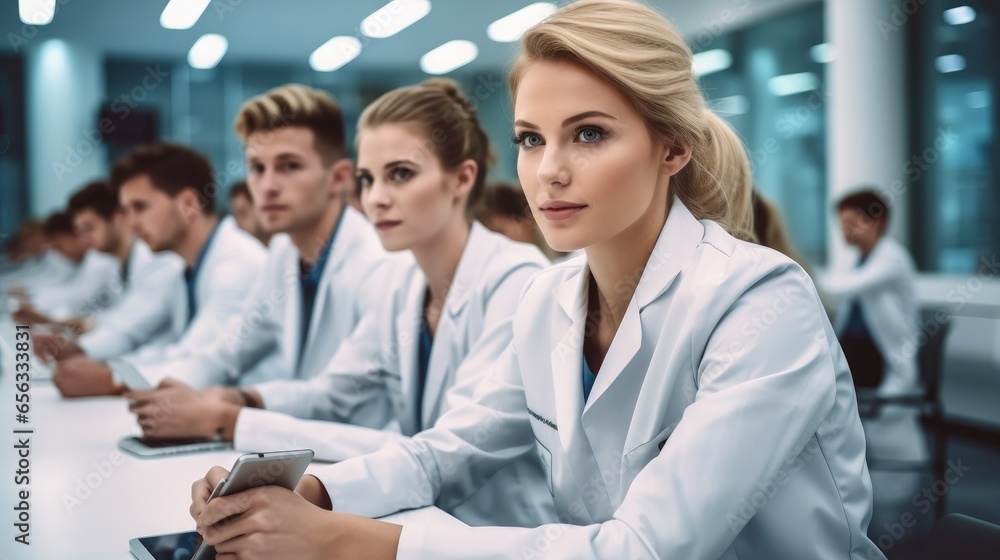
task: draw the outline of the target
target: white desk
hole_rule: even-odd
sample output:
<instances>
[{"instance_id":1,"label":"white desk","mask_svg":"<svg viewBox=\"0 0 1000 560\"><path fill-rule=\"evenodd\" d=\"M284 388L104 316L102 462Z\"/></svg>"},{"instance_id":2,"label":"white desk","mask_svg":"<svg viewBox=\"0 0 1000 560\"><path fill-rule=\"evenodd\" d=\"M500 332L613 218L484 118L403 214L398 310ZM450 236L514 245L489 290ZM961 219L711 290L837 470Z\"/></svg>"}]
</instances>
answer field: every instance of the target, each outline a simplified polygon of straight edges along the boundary
<instances>
[{"instance_id":1,"label":"white desk","mask_svg":"<svg viewBox=\"0 0 1000 560\"><path fill-rule=\"evenodd\" d=\"M212 465L230 467L240 453L230 451L141 460L118 450L115 444L120 436L139 432L124 398L62 399L48 380L32 380L29 424L15 426L13 356L6 348L0 348L4 352L0 376L0 424L5 435L0 471L4 483L0 484L0 539L0 558L59 560L129 560L128 539L136 537L192 530L194 525L188 514L191 482L203 476ZM18 463L12 447L16 442L12 429L32 428L30 462L30 547L15 542L14 513L15 495L14 474ZM461 523L434 507L391 516L385 520L401 523ZM12 348L13 328L9 321L0 318L0 336Z\"/></svg>"}]
</instances>

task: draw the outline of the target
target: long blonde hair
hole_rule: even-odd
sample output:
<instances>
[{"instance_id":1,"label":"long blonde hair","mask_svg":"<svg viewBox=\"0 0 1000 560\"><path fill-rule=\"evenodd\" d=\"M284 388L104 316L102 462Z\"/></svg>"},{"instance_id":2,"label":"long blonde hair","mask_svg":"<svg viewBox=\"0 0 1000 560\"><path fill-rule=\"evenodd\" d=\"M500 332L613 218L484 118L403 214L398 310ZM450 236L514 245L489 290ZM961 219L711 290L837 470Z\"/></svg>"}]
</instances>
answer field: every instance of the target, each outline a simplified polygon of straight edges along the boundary
<instances>
[{"instance_id":1,"label":"long blonde hair","mask_svg":"<svg viewBox=\"0 0 1000 560\"><path fill-rule=\"evenodd\" d=\"M692 152L691 160L671 181L671 190L697 219L714 220L735 237L747 240L754 239L751 199L752 182L749 160L742 142L728 124L707 107L692 70L692 53L675 27L654 10L636 2L621 0L580 0L561 9L526 32L521 41L521 50L508 75L508 83L513 97L528 66L537 61L569 61L581 64L612 85L628 98L643 117L653 138L686 147Z\"/></svg>"}]
</instances>

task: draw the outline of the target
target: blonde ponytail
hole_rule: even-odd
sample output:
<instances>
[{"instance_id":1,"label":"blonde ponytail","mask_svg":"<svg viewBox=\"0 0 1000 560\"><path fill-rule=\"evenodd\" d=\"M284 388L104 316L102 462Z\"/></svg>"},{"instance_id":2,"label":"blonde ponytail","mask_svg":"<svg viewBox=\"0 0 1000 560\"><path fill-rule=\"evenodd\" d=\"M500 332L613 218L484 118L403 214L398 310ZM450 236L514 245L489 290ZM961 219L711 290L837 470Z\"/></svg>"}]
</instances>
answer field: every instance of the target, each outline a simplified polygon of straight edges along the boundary
<instances>
[{"instance_id":1,"label":"blonde ponytail","mask_svg":"<svg viewBox=\"0 0 1000 560\"><path fill-rule=\"evenodd\" d=\"M521 40L521 51L507 78L513 97L526 68L536 61L572 61L583 65L611 84L630 100L644 118L653 138L690 148L692 160L671 182L671 189L696 218L716 221L733 236L747 240L753 240L750 164L744 146L730 126L707 108L692 70L692 54L679 32L662 16L647 6L627 0L580 0L561 9L525 33Z\"/></svg>"},{"instance_id":2,"label":"blonde ponytail","mask_svg":"<svg viewBox=\"0 0 1000 560\"><path fill-rule=\"evenodd\" d=\"M749 161L743 143L727 122L709 109L704 109L705 131L698 144L692 147L692 160L672 179L671 186L675 193L696 218L715 221L733 236L744 240L755 241L753 226L752 193L752 179Z\"/></svg>"}]
</instances>

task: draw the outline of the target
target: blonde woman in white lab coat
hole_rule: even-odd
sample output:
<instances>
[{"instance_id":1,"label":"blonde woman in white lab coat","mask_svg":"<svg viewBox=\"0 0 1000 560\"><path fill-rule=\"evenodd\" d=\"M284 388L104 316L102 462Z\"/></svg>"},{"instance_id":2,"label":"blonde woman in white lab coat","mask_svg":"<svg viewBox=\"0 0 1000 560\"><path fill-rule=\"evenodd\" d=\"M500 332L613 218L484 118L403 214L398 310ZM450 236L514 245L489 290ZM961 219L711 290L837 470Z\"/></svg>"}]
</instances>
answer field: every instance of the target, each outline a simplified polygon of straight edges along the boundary
<instances>
[{"instance_id":1,"label":"blonde woman in white lab coat","mask_svg":"<svg viewBox=\"0 0 1000 560\"><path fill-rule=\"evenodd\" d=\"M547 242L558 250L586 249L586 256L543 271L526 288L514 319L514 339L470 401L449 411L433 429L375 453L316 470L293 492L267 487L205 504L208 493L225 472L216 471L193 485L192 513L207 540L231 558L497 558L722 559L883 558L866 535L873 500L865 460L865 445L848 368L812 284L799 266L776 252L741 240L751 228L749 168L744 150L727 124L707 110L691 72L691 55L677 31L645 5L617 0L583 0L566 6L526 33L510 76L519 178ZM526 453L542 460L562 523L534 528L463 528L392 524L366 519L472 492L498 469ZM238 520L218 523L241 511Z\"/></svg>"}]
</instances>

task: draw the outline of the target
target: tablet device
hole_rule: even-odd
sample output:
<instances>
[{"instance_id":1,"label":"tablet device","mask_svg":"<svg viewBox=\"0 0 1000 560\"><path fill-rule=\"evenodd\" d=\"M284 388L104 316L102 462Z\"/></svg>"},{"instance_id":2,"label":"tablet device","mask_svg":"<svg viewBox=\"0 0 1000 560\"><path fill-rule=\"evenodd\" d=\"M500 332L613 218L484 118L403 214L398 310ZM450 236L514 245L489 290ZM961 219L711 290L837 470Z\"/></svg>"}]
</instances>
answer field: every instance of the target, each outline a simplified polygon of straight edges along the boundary
<instances>
[{"instance_id":1,"label":"tablet device","mask_svg":"<svg viewBox=\"0 0 1000 560\"><path fill-rule=\"evenodd\" d=\"M120 449L140 458L151 458L212 451L226 450L231 448L231 443L217 440L198 438L148 438L141 436L126 436L119 439L117 444Z\"/></svg>"},{"instance_id":2,"label":"tablet device","mask_svg":"<svg viewBox=\"0 0 1000 560\"><path fill-rule=\"evenodd\" d=\"M155 388L142 374L138 369L128 362L120 359L110 359L107 363L116 378L120 380L127 387L132 390L149 390Z\"/></svg>"},{"instance_id":3,"label":"tablet device","mask_svg":"<svg viewBox=\"0 0 1000 560\"><path fill-rule=\"evenodd\" d=\"M139 560L192 560L193 554L202 545L202 538L195 530L190 532L169 534L131 539L129 543L131 554Z\"/></svg>"}]
</instances>

